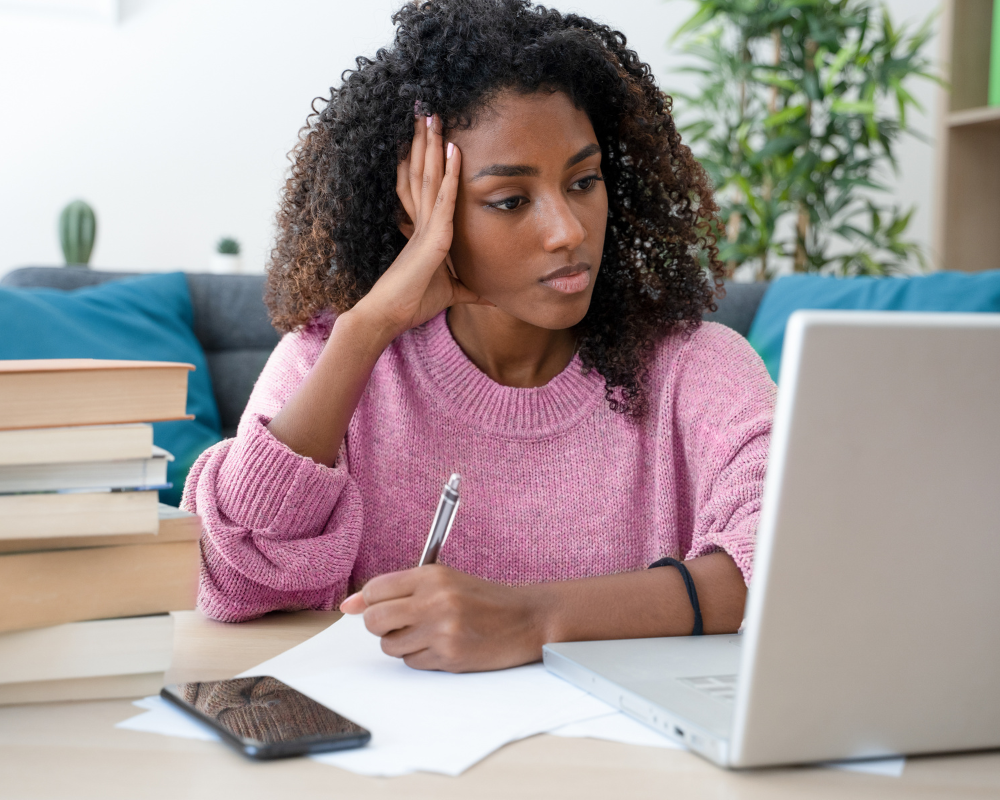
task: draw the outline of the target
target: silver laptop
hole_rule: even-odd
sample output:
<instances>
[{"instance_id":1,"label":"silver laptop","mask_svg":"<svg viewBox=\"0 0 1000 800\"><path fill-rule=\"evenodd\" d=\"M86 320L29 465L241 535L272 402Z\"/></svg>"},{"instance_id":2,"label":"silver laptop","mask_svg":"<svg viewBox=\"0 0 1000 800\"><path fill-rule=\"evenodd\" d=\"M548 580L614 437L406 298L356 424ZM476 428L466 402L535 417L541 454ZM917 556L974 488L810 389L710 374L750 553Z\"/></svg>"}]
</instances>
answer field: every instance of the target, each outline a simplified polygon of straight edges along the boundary
<instances>
[{"instance_id":1,"label":"silver laptop","mask_svg":"<svg viewBox=\"0 0 1000 800\"><path fill-rule=\"evenodd\" d=\"M788 323L752 579L743 635L690 637L550 644L543 649L547 669L720 765L746 767L1000 747L1000 315L808 311L794 313Z\"/></svg>"}]
</instances>

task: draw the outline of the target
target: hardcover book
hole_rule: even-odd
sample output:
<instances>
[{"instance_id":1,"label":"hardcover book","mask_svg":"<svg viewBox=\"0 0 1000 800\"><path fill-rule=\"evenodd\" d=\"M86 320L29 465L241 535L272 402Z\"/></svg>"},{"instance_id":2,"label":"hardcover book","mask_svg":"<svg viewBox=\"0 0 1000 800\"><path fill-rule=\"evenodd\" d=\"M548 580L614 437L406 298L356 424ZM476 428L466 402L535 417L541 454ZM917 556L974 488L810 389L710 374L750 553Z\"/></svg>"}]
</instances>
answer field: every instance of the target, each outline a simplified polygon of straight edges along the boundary
<instances>
[{"instance_id":1,"label":"hardcover book","mask_svg":"<svg viewBox=\"0 0 1000 800\"><path fill-rule=\"evenodd\" d=\"M77 537L102 537L141 534L156 534L158 527L158 493L154 491L106 492L16 494L0 495L0 552L8 551L10 541L39 540L39 548L50 549L40 542L46 539ZM14 549L35 549L16 544ZM88 546L81 542L72 546Z\"/></svg>"},{"instance_id":2,"label":"hardcover book","mask_svg":"<svg viewBox=\"0 0 1000 800\"><path fill-rule=\"evenodd\" d=\"M44 359L40 360L0 360L0 429L14 429L141 422L194 418L185 413L188 376L194 365L181 363L84 359Z\"/></svg>"},{"instance_id":3,"label":"hardcover book","mask_svg":"<svg viewBox=\"0 0 1000 800\"><path fill-rule=\"evenodd\" d=\"M157 492L130 492L0 496L0 554L137 544L158 544L182 541L198 541L201 533L201 520L195 514L157 502ZM22 505L27 511L25 519L30 523L19 528L23 536L6 538L2 534L11 521L4 513L17 510L16 503L4 501L22 501L29 498L31 502ZM42 520L42 512L67 500L70 504ZM105 499L113 503L126 502L123 510L109 504L102 504ZM25 528L30 528L30 533L24 536ZM103 502L93 506L94 500ZM43 525L46 520L53 524Z\"/></svg>"},{"instance_id":4,"label":"hardcover book","mask_svg":"<svg viewBox=\"0 0 1000 800\"><path fill-rule=\"evenodd\" d=\"M199 541L178 541L171 543L123 545L0 555L0 632L42 627L78 621L162 613L177 610L189 610L195 607L199 569Z\"/></svg>"},{"instance_id":5,"label":"hardcover book","mask_svg":"<svg viewBox=\"0 0 1000 800\"><path fill-rule=\"evenodd\" d=\"M0 465L23 465L115 461L150 458L153 451L153 430L149 424L132 424L5 430L0 430Z\"/></svg>"},{"instance_id":6,"label":"hardcover book","mask_svg":"<svg viewBox=\"0 0 1000 800\"><path fill-rule=\"evenodd\" d=\"M170 667L173 645L173 620L169 614L78 622L37 629L0 634L0 705L16 703L126 697L155 692L162 687L164 673Z\"/></svg>"},{"instance_id":7,"label":"hardcover book","mask_svg":"<svg viewBox=\"0 0 1000 800\"><path fill-rule=\"evenodd\" d=\"M173 460L173 456L161 448L154 446L151 457L127 460L45 464L21 464L0 466L0 494L48 492L70 490L133 489L161 488L167 484L167 463Z\"/></svg>"}]
</instances>

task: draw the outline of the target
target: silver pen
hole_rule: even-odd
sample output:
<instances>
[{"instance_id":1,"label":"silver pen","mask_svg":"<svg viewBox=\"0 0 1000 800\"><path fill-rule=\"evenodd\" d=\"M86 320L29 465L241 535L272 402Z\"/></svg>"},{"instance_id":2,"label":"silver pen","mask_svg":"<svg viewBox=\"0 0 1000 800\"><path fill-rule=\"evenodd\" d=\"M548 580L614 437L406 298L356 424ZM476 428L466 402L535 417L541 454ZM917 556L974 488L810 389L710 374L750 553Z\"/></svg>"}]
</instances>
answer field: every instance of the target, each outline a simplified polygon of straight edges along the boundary
<instances>
[{"instance_id":1,"label":"silver pen","mask_svg":"<svg viewBox=\"0 0 1000 800\"><path fill-rule=\"evenodd\" d=\"M458 490L461 478L459 474L454 473L444 486L425 546L419 562L418 566L436 563L440 550L449 535L460 500Z\"/></svg>"}]
</instances>

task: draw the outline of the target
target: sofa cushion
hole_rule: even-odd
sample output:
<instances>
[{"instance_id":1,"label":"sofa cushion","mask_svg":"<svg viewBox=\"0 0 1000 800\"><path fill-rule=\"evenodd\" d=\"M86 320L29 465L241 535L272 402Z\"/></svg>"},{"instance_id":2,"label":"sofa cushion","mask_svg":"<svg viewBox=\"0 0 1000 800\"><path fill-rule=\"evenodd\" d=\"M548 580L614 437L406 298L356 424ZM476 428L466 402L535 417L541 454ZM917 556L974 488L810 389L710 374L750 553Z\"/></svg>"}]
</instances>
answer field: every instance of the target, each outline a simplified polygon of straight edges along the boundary
<instances>
[{"instance_id":1,"label":"sofa cushion","mask_svg":"<svg viewBox=\"0 0 1000 800\"><path fill-rule=\"evenodd\" d=\"M194 331L205 353L221 421L223 437L234 436L238 423L257 378L280 336L271 325L263 299L265 275L221 275L185 273L194 311ZM59 267L21 267L0 278L0 285L24 287L46 287L70 290L150 273L115 272Z\"/></svg>"},{"instance_id":2,"label":"sofa cushion","mask_svg":"<svg viewBox=\"0 0 1000 800\"><path fill-rule=\"evenodd\" d=\"M761 356L774 380L778 379L785 328L790 315L798 309L843 309L950 312L1000 312L1000 269L976 273L940 272L928 275L905 278L840 278L812 275L797 275L783 277L771 283L756 313L748 337L751 344Z\"/></svg>"},{"instance_id":3,"label":"sofa cushion","mask_svg":"<svg viewBox=\"0 0 1000 800\"><path fill-rule=\"evenodd\" d=\"M154 423L154 442L176 456L167 473L173 489L161 491L161 501L178 505L185 475L196 457L206 448L220 439L220 421L205 356L193 330L193 313L187 283L182 272L125 279L71 291L51 289L0 289L0 359L60 358L94 358L188 362L197 367L189 376L187 409L196 420Z\"/></svg>"}]
</instances>

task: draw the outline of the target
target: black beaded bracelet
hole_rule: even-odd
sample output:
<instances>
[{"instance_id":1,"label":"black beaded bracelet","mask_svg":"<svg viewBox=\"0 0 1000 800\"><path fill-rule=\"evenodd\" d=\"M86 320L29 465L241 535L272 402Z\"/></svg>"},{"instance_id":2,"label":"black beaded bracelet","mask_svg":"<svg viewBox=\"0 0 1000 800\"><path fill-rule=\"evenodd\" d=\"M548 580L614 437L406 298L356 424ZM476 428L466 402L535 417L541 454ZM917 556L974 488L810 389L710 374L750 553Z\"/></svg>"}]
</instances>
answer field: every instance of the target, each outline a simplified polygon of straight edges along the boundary
<instances>
[{"instance_id":1,"label":"black beaded bracelet","mask_svg":"<svg viewBox=\"0 0 1000 800\"><path fill-rule=\"evenodd\" d=\"M694 627L691 635L703 635L703 622L699 603L695 585L692 577L689 571L682 561L668 557L657 560L648 567L653 568L664 566L672 566L678 569L682 577L690 601L694 612Z\"/></svg>"}]
</instances>

